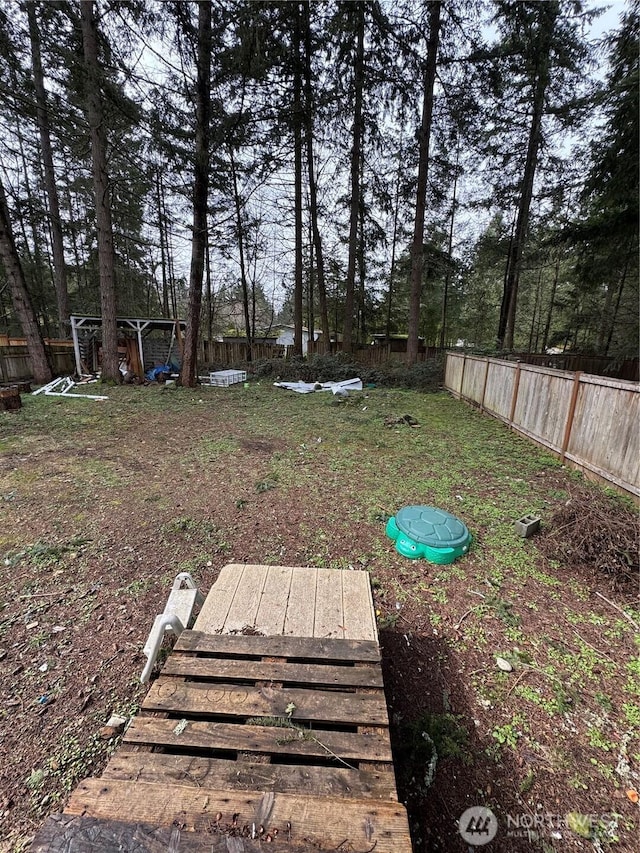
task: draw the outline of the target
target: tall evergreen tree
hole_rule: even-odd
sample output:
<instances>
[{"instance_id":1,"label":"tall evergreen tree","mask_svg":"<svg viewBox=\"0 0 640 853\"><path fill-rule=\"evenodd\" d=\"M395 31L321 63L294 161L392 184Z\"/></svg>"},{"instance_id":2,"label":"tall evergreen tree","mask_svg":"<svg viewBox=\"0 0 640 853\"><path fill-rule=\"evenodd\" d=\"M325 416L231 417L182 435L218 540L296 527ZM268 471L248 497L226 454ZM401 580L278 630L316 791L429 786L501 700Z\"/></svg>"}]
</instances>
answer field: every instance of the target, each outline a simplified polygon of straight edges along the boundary
<instances>
[{"instance_id":1,"label":"tall evergreen tree","mask_svg":"<svg viewBox=\"0 0 640 853\"><path fill-rule=\"evenodd\" d=\"M434 95L440 27L441 2L431 2L429 6L427 53L424 68L424 82L421 124L419 134L419 154L418 177L413 239L411 249L411 263L410 296L408 323L407 363L411 365L416 362L418 354L420 311L420 301L422 292L424 225L429 159L429 145L431 134Z\"/></svg>"},{"instance_id":2,"label":"tall evergreen tree","mask_svg":"<svg viewBox=\"0 0 640 853\"><path fill-rule=\"evenodd\" d=\"M26 5L27 10L32 61L33 77L36 99L37 116L45 184L48 203L51 231L53 254L54 283L57 300L59 336L66 337L69 333L69 319L70 313L62 227L52 149L48 103L45 88L41 52L40 35L36 12L36 4L29 1Z\"/></svg>"},{"instance_id":3,"label":"tall evergreen tree","mask_svg":"<svg viewBox=\"0 0 640 853\"><path fill-rule=\"evenodd\" d=\"M550 81L551 52L554 28L560 11L558 2L551 1L538 5L534 12L537 21L525 20L523 24L534 31L530 48L533 60L531 113L524 170L520 187L515 227L508 258L502 309L498 334L498 348L513 349L515 320L523 250L527 232L535 176L541 139L542 121L545 105L545 97Z\"/></svg>"},{"instance_id":4,"label":"tall evergreen tree","mask_svg":"<svg viewBox=\"0 0 640 853\"><path fill-rule=\"evenodd\" d=\"M351 5L350 14L353 18L355 47L353 73L354 110L353 115L350 163L350 200L348 254L348 262L345 286L343 339L343 352L351 352L353 347L353 327L355 296L355 282L358 246L358 223L360 208L361 187L360 182L363 135L363 97L365 78L364 53L365 21L365 3L358 0Z\"/></svg>"},{"instance_id":5,"label":"tall evergreen tree","mask_svg":"<svg viewBox=\"0 0 640 853\"><path fill-rule=\"evenodd\" d=\"M597 349L601 354L637 355L639 306L638 263L638 241L640 162L639 142L640 62L637 40L640 24L640 3L634 1L622 17L621 26L609 37L610 68L604 93L603 108L605 121L599 135L590 148L591 163L583 193L584 215L568 232L578 251L578 273L586 288L596 289L601 295Z\"/></svg>"},{"instance_id":6,"label":"tall evergreen tree","mask_svg":"<svg viewBox=\"0 0 640 853\"><path fill-rule=\"evenodd\" d=\"M517 318L517 306L532 210L539 207L543 196L550 196L552 186L566 182L566 167L559 155L558 137L577 126L593 105L584 84L585 70L590 60L582 26L590 17L579 0L551 0L545 3L498 1L494 21L501 37L484 57L487 79L494 106L489 111L487 124L490 143L484 152L485 160L494 175L492 195L505 210L511 205L515 208L513 233L505 270L503 294L496 338L498 348L513 349Z\"/></svg>"},{"instance_id":7,"label":"tall evergreen tree","mask_svg":"<svg viewBox=\"0 0 640 853\"><path fill-rule=\"evenodd\" d=\"M0 260L4 268L8 281L14 309L25 336L34 378L37 383L44 384L51 380L52 372L25 278L24 273L14 241L8 207L3 184L0 178Z\"/></svg>"},{"instance_id":8,"label":"tall evergreen tree","mask_svg":"<svg viewBox=\"0 0 640 853\"><path fill-rule=\"evenodd\" d=\"M117 340L116 303L114 268L115 263L111 209L111 192L107 164L107 144L101 92L101 78L98 54L98 36L93 0L81 0L81 21L86 77L86 104L91 142L91 152L97 231L102 327L102 379L109 381L120 381Z\"/></svg>"},{"instance_id":9,"label":"tall evergreen tree","mask_svg":"<svg viewBox=\"0 0 640 853\"><path fill-rule=\"evenodd\" d=\"M309 216L311 221L312 241L315 257L317 276L317 288L323 345L328 349L330 345L330 330L329 326L323 242L318 220L318 195L314 154L315 99L312 82L312 42L310 1L303 3L304 35L304 103L306 162L309 187Z\"/></svg>"},{"instance_id":10,"label":"tall evergreen tree","mask_svg":"<svg viewBox=\"0 0 640 853\"><path fill-rule=\"evenodd\" d=\"M293 86L292 92L293 98L292 110L294 154L294 354L302 356L303 352L303 337L302 333L303 319L303 222L302 199L302 142L304 117L302 103L302 60L301 56L302 26L300 4L296 1L292 7L293 13L292 36Z\"/></svg>"},{"instance_id":11,"label":"tall evergreen tree","mask_svg":"<svg viewBox=\"0 0 640 853\"><path fill-rule=\"evenodd\" d=\"M212 13L210 0L203 0L198 5L196 111L194 188L193 193L193 227L189 290L189 303L182 365L180 378L183 385L193 387L197 380L197 349L200 321L207 228L207 215L209 180L209 152L211 100L211 50L212 44L211 27Z\"/></svg>"}]
</instances>

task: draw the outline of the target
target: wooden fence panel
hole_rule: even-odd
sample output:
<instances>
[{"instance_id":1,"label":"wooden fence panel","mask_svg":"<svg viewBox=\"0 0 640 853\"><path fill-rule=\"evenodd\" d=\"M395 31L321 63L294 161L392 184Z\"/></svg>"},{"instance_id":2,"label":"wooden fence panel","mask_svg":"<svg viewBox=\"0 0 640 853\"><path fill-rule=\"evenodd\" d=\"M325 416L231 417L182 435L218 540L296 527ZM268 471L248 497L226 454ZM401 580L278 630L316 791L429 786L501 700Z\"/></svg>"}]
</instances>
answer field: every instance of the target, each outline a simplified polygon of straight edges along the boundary
<instances>
[{"instance_id":1,"label":"wooden fence panel","mask_svg":"<svg viewBox=\"0 0 640 853\"><path fill-rule=\"evenodd\" d=\"M604 376L608 378L635 382L639 380L638 358L620 360L611 357L589 356L569 353L553 354L527 353L514 353L510 359L557 370L576 372L582 372L592 375Z\"/></svg>"},{"instance_id":2,"label":"wooden fence panel","mask_svg":"<svg viewBox=\"0 0 640 853\"><path fill-rule=\"evenodd\" d=\"M573 385L573 374L560 372L528 365L521 364L520 379L513 421L513 426L559 453L562 453L564 436L569 410Z\"/></svg>"},{"instance_id":3,"label":"wooden fence panel","mask_svg":"<svg viewBox=\"0 0 640 853\"><path fill-rule=\"evenodd\" d=\"M516 365L510 362L488 359L489 371L487 377L483 407L498 418L505 421L509 421L512 404L516 373Z\"/></svg>"},{"instance_id":4,"label":"wooden fence panel","mask_svg":"<svg viewBox=\"0 0 640 853\"><path fill-rule=\"evenodd\" d=\"M204 342L203 360L215 366L230 367L247 361L247 343L243 341L227 341L223 342L215 341ZM288 348L282 345L255 343L252 346L252 357L254 361L264 359L285 358Z\"/></svg>"},{"instance_id":5,"label":"wooden fence panel","mask_svg":"<svg viewBox=\"0 0 640 853\"><path fill-rule=\"evenodd\" d=\"M574 418L566 454L567 458L608 479L636 495L640 495L640 452L637 426L640 422L640 389L638 385L622 381L587 375L582 375L580 382Z\"/></svg>"},{"instance_id":6,"label":"wooden fence panel","mask_svg":"<svg viewBox=\"0 0 640 853\"><path fill-rule=\"evenodd\" d=\"M14 346L0 348L0 382L9 383L30 378L32 374L30 363L27 353L26 348Z\"/></svg>"},{"instance_id":7,"label":"wooden fence panel","mask_svg":"<svg viewBox=\"0 0 640 853\"><path fill-rule=\"evenodd\" d=\"M465 361L461 392L462 396L478 403L482 404L484 385L486 370L486 359L475 357L467 357Z\"/></svg>"},{"instance_id":8,"label":"wooden fence panel","mask_svg":"<svg viewBox=\"0 0 640 853\"><path fill-rule=\"evenodd\" d=\"M638 424L640 420L640 384L598 376L564 371L490 358L465 357L457 353L448 353L445 369L445 387L454 394L475 403L516 430L552 450L561 457L640 498L640 453Z\"/></svg>"},{"instance_id":9,"label":"wooden fence panel","mask_svg":"<svg viewBox=\"0 0 640 853\"><path fill-rule=\"evenodd\" d=\"M445 368L445 379L444 383L446 388L455 394L460 395L462 387L463 370L465 359L463 355L455 353L447 353Z\"/></svg>"},{"instance_id":10,"label":"wooden fence panel","mask_svg":"<svg viewBox=\"0 0 640 853\"><path fill-rule=\"evenodd\" d=\"M0 346L0 382L7 384L32 378L33 374L27 347L13 344L9 346ZM55 345L45 344L55 374L71 374L75 369L74 355L72 345Z\"/></svg>"}]
</instances>

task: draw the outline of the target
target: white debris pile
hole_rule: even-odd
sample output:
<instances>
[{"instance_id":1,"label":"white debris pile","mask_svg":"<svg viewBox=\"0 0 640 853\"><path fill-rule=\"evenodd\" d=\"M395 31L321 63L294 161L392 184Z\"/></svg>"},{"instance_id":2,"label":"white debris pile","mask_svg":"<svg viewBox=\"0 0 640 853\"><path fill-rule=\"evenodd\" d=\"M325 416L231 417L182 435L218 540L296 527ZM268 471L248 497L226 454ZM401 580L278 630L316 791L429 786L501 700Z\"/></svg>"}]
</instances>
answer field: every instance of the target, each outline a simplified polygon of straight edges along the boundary
<instances>
[{"instance_id":1,"label":"white debris pile","mask_svg":"<svg viewBox=\"0 0 640 853\"><path fill-rule=\"evenodd\" d=\"M108 400L108 397L103 395L96 395L81 393L76 393L72 391L80 384L88 384L87 379L83 382L77 383L69 376L65 377L58 377L51 382L33 391L32 395L43 394L47 396L53 396L72 397L99 400Z\"/></svg>"},{"instance_id":2,"label":"white debris pile","mask_svg":"<svg viewBox=\"0 0 640 853\"><path fill-rule=\"evenodd\" d=\"M359 377L349 380L323 383L315 382L308 383L300 381L296 382L275 382L274 386L297 392L303 394L312 393L318 391L330 391L335 395L345 396L350 391L361 391L363 388L362 381Z\"/></svg>"}]
</instances>

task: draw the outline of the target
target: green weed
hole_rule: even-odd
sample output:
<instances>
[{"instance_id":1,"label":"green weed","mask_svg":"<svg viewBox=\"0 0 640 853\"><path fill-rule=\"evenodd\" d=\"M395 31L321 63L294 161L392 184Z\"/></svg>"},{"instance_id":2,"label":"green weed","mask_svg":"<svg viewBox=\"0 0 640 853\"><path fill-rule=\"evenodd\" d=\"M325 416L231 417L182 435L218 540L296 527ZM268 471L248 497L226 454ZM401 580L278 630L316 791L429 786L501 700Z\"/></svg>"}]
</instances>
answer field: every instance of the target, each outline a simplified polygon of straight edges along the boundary
<instances>
[{"instance_id":1,"label":"green weed","mask_svg":"<svg viewBox=\"0 0 640 853\"><path fill-rule=\"evenodd\" d=\"M626 719L630 726L637 730L640 730L640 706L634 703L623 703L622 709Z\"/></svg>"},{"instance_id":2,"label":"green weed","mask_svg":"<svg viewBox=\"0 0 640 853\"><path fill-rule=\"evenodd\" d=\"M587 730L587 735L589 743L591 747L603 750L609 752L614 749L614 743L607 739L599 727L589 727Z\"/></svg>"},{"instance_id":3,"label":"green weed","mask_svg":"<svg viewBox=\"0 0 640 853\"><path fill-rule=\"evenodd\" d=\"M45 771L41 769L36 769L31 772L25 783L30 790L36 792L42 787L46 777Z\"/></svg>"},{"instance_id":4,"label":"green weed","mask_svg":"<svg viewBox=\"0 0 640 853\"><path fill-rule=\"evenodd\" d=\"M519 740L523 735L527 727L524 716L520 713L516 713L510 722L493 729L492 736L500 745L508 747L515 750Z\"/></svg>"},{"instance_id":5,"label":"green weed","mask_svg":"<svg viewBox=\"0 0 640 853\"><path fill-rule=\"evenodd\" d=\"M462 717L451 713L425 713L415 720L398 726L396 749L399 759L399 765L402 769L403 781L409 790L416 793L429 787L435 777L438 761L449 758L458 760L465 764L471 764L471 756L469 750L469 734Z\"/></svg>"},{"instance_id":6,"label":"green weed","mask_svg":"<svg viewBox=\"0 0 640 853\"><path fill-rule=\"evenodd\" d=\"M629 674L627 681L624 688L626 692L640 696L640 657L626 663L626 668Z\"/></svg>"},{"instance_id":7,"label":"green weed","mask_svg":"<svg viewBox=\"0 0 640 853\"><path fill-rule=\"evenodd\" d=\"M433 599L438 603L443 605L447 604L448 600L447 596L446 591L443 587L432 587L430 591Z\"/></svg>"}]
</instances>

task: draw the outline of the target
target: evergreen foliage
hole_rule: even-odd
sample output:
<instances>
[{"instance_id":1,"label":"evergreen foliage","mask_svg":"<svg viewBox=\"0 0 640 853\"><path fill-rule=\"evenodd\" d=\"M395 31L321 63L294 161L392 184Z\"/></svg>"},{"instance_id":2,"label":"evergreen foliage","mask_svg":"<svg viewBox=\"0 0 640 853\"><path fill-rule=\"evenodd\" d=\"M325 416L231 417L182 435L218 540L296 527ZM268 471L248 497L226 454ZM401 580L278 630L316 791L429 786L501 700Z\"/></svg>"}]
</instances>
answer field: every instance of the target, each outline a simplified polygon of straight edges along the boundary
<instances>
[{"instance_id":1,"label":"evergreen foliage","mask_svg":"<svg viewBox=\"0 0 640 853\"><path fill-rule=\"evenodd\" d=\"M201 336L210 339L234 329L251 342L288 313L297 328L322 329L322 340L344 332L346 350L369 345L372 334L414 334L430 345L494 347L497 340L515 350L556 347L623 358L638 351L638 2L628 2L618 24L600 44L588 33L597 15L590 0L556 0L552 3L464 0L444 4L381 0L274 3L222 0L212 6L207 134L209 141L204 227L192 225L196 165L198 4L134 0L113 4L95 0L99 72L113 236L114 285L117 313L132 316L186 316L190 298ZM65 331L68 313L100 313L97 207L92 183L86 76L79 4L9 0L0 10L0 169L12 237L38 328L49 337ZM418 187L421 122L429 33L436 5L440 8L431 122L421 167L425 176L423 240L414 227ZM22 324L9 297L7 273L0 265L0 333L20 334ZM193 301L194 281L189 282L193 242L204 228L202 299ZM421 254L422 271L414 264L413 292L409 285L413 258Z\"/></svg>"}]
</instances>

